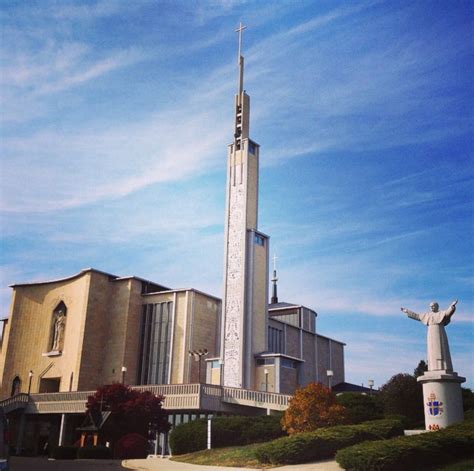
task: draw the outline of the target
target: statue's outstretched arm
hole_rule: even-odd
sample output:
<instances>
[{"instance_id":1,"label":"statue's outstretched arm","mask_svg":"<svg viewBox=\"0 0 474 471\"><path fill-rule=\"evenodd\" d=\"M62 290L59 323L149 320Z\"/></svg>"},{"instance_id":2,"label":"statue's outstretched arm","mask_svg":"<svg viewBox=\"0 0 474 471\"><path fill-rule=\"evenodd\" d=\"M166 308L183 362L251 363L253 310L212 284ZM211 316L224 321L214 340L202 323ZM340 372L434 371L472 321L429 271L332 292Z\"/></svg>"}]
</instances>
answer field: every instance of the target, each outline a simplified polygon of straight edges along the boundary
<instances>
[{"instance_id":1,"label":"statue's outstretched arm","mask_svg":"<svg viewBox=\"0 0 474 471\"><path fill-rule=\"evenodd\" d=\"M420 315L412 311L405 308L401 308L401 311L408 315L408 317L413 319L419 321L421 320Z\"/></svg>"},{"instance_id":2,"label":"statue's outstretched arm","mask_svg":"<svg viewBox=\"0 0 474 471\"><path fill-rule=\"evenodd\" d=\"M448 308L446 312L446 315L450 317L453 315L456 309L456 305L458 302L458 299L451 303L451 304Z\"/></svg>"}]
</instances>

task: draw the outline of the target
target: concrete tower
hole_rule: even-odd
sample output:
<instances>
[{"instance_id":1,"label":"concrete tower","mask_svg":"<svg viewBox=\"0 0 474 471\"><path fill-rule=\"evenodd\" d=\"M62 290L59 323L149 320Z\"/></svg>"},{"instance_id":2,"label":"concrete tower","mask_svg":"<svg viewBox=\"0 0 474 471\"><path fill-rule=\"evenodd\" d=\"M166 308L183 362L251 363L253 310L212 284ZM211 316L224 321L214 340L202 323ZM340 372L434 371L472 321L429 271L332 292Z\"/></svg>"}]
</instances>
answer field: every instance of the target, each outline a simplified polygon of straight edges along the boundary
<instances>
[{"instance_id":1,"label":"concrete tower","mask_svg":"<svg viewBox=\"0 0 474 471\"><path fill-rule=\"evenodd\" d=\"M242 31L245 27L241 24L237 31L239 35L238 64L238 92L235 98L235 119L234 142L228 146L227 185L225 234L223 315L221 355L223 363L221 381L224 386L253 389L255 385L254 373L255 367L255 354L262 352L266 349L267 321L268 279L268 254L269 238L257 230L258 212L259 146L249 138L250 99L243 89L244 59L241 54Z\"/></svg>"}]
</instances>

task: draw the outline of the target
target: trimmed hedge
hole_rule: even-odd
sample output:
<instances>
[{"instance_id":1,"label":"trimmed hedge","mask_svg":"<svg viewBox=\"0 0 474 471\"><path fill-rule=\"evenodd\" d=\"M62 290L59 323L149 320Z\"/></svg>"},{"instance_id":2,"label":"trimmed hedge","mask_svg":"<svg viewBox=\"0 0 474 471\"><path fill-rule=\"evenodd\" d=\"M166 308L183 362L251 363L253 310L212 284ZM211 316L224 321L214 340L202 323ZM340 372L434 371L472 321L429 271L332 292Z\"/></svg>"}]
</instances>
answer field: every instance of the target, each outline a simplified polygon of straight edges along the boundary
<instances>
[{"instance_id":1,"label":"trimmed hedge","mask_svg":"<svg viewBox=\"0 0 474 471\"><path fill-rule=\"evenodd\" d=\"M403 469L404 471L417 470L474 456L474 421L466 421L459 424L454 425L437 432L429 432L414 436L399 437L391 440L384 440L359 444L336 452L336 460L340 466L351 471L395 471Z\"/></svg>"},{"instance_id":2,"label":"trimmed hedge","mask_svg":"<svg viewBox=\"0 0 474 471\"><path fill-rule=\"evenodd\" d=\"M92 447L85 447L77 449L77 459L112 459L112 451L110 448L103 446L96 446Z\"/></svg>"},{"instance_id":3,"label":"trimmed hedge","mask_svg":"<svg viewBox=\"0 0 474 471\"><path fill-rule=\"evenodd\" d=\"M255 454L259 462L275 464L296 464L333 457L338 450L355 444L370 440L378 440L382 438L390 438L403 433L403 420L396 419L385 419L368 422L359 425L337 426L319 429L313 432L302 433L278 439L257 448Z\"/></svg>"},{"instance_id":4,"label":"trimmed hedge","mask_svg":"<svg viewBox=\"0 0 474 471\"><path fill-rule=\"evenodd\" d=\"M347 392L336 396L336 402L344 407L350 424L358 424L366 421L379 419L383 416L377 409L376 401L374 396L364 395L365 394Z\"/></svg>"},{"instance_id":5,"label":"trimmed hedge","mask_svg":"<svg viewBox=\"0 0 474 471\"><path fill-rule=\"evenodd\" d=\"M57 459L61 459L65 460L70 459L75 459L77 454L77 448L74 446L57 446L52 449L50 454L50 458Z\"/></svg>"},{"instance_id":6,"label":"trimmed hedge","mask_svg":"<svg viewBox=\"0 0 474 471\"><path fill-rule=\"evenodd\" d=\"M217 448L229 446L235 446L268 441L286 435L280 426L281 415L268 416L246 417L245 416L219 417L212 419L211 438L212 447ZM199 419L185 424L181 424L177 426L171 431L169 439L170 447L174 455L179 455L205 449L207 445L207 419Z\"/></svg>"}]
</instances>

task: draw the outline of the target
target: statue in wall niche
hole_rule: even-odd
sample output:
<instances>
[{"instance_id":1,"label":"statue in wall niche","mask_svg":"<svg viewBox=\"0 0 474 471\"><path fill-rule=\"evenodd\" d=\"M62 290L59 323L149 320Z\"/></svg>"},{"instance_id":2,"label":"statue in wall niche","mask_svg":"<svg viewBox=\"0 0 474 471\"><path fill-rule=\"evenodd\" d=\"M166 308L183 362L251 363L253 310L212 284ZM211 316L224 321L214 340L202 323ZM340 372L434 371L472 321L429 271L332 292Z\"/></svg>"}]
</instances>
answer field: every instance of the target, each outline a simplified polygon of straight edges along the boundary
<instances>
[{"instance_id":1,"label":"statue in wall niche","mask_svg":"<svg viewBox=\"0 0 474 471\"><path fill-rule=\"evenodd\" d=\"M65 312L61 309L56 313L56 318L54 324L54 329L52 347L52 351L61 351L64 337L66 318Z\"/></svg>"},{"instance_id":2,"label":"statue in wall niche","mask_svg":"<svg viewBox=\"0 0 474 471\"><path fill-rule=\"evenodd\" d=\"M419 314L404 308L400 309L410 317L410 318L421 322L428 327L427 340L428 371L443 370L447 372L453 372L453 368L446 331L444 327L450 323L452 315L454 314L458 300L455 300L445 311L439 311L439 306L437 302L430 303L430 311L423 314Z\"/></svg>"}]
</instances>

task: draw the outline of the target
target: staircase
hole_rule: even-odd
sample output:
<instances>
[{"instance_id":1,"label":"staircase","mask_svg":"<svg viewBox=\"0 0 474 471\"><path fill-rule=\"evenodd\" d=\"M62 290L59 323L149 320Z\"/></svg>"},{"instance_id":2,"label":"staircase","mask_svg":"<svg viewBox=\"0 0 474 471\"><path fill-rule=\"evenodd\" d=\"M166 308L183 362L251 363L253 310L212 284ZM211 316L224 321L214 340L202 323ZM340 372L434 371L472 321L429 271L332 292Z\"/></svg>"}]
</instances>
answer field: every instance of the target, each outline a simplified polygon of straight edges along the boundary
<instances>
[{"instance_id":1,"label":"staircase","mask_svg":"<svg viewBox=\"0 0 474 471\"><path fill-rule=\"evenodd\" d=\"M12 412L16 410L22 410L26 408L28 404L29 398L28 394L21 393L7 399L0 402L0 408L3 408L4 412L8 413Z\"/></svg>"}]
</instances>

